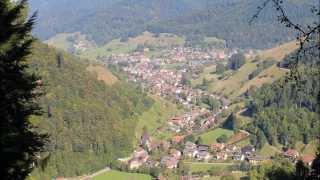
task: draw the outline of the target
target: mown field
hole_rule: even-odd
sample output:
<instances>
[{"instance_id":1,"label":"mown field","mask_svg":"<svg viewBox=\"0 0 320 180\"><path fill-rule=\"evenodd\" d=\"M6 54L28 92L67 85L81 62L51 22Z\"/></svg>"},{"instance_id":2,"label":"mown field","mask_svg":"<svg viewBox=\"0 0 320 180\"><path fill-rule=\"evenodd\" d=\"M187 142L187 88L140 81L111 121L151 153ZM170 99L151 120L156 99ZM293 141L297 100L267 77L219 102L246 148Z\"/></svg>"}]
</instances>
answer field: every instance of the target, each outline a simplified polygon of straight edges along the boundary
<instances>
[{"instance_id":1,"label":"mown field","mask_svg":"<svg viewBox=\"0 0 320 180\"><path fill-rule=\"evenodd\" d=\"M193 172L206 172L211 169L217 169L223 171L229 171L229 169L228 168L236 164L234 163L213 163L197 162L184 162L184 164L190 167L190 171Z\"/></svg>"},{"instance_id":2,"label":"mown field","mask_svg":"<svg viewBox=\"0 0 320 180\"><path fill-rule=\"evenodd\" d=\"M210 144L216 143L216 139L222 135L227 135L227 137L231 137L234 134L232 130L225 129L221 128L217 128L217 129L212 130L208 132L204 133L200 135L199 134L199 138L200 136L203 142L203 144L208 145L212 145Z\"/></svg>"},{"instance_id":3,"label":"mown field","mask_svg":"<svg viewBox=\"0 0 320 180\"><path fill-rule=\"evenodd\" d=\"M134 173L121 172L119 171L111 170L107 172L97 176L93 177L93 180L150 180L153 178L149 175Z\"/></svg>"}]
</instances>

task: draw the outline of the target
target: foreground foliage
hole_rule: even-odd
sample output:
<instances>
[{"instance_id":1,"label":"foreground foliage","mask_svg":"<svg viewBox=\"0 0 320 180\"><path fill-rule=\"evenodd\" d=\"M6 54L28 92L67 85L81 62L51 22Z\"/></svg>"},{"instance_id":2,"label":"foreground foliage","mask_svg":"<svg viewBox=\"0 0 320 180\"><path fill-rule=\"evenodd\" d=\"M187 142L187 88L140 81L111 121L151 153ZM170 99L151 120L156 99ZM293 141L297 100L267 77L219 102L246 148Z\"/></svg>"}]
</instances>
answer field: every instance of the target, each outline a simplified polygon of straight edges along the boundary
<instances>
[{"instance_id":1,"label":"foreground foliage","mask_svg":"<svg viewBox=\"0 0 320 180\"><path fill-rule=\"evenodd\" d=\"M263 87L252 94L252 99L249 101L248 106L250 112L254 119L253 123L250 124L247 129L253 134L257 135L257 139L254 139L254 144L259 146L264 145L265 139L272 145L279 143L285 146L294 147L295 143L302 140L307 145L311 140L316 139L319 134L320 125L319 118L319 98L320 86L319 81L320 75L318 67L307 67L304 65L299 65L299 80L291 80L287 77L271 85L264 85Z\"/></svg>"}]
</instances>

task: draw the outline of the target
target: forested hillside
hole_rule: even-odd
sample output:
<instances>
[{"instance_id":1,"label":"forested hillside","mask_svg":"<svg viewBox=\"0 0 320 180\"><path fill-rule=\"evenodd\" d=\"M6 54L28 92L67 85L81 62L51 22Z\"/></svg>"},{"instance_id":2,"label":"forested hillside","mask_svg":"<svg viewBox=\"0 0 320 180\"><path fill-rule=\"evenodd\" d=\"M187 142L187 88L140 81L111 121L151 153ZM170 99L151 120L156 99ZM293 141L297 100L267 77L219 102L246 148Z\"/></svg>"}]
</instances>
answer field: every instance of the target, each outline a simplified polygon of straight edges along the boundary
<instances>
[{"instance_id":1,"label":"forested hillside","mask_svg":"<svg viewBox=\"0 0 320 180\"><path fill-rule=\"evenodd\" d=\"M319 96L319 89L320 85L319 82L320 74L318 65L313 66L309 65L312 62L317 62L319 61L317 56L308 56L303 58L302 57L303 64L300 64L296 75L291 78L289 76L285 77L271 85L265 85L250 95L250 99L247 107L253 118L253 123L247 126L247 130L256 135L257 135L257 139L253 139L253 143L260 147L261 147L267 142L272 145L277 145L278 142L286 147L293 147L298 141L302 141L304 144L308 144L312 140L316 139L319 134L320 125L319 118Z\"/></svg>"},{"instance_id":2,"label":"forested hillside","mask_svg":"<svg viewBox=\"0 0 320 180\"><path fill-rule=\"evenodd\" d=\"M83 0L72 0L68 1L64 0L31 0L31 10L39 10L39 22L35 34L43 39L47 39L59 33L66 32L70 33L80 31L96 42L101 45L106 43L113 39L132 37L142 33L147 30L154 33L173 33L186 36L188 41L192 44L200 41L206 36L211 36L226 40L229 47L254 48L263 48L270 47L280 42L287 41L294 38L294 35L278 24L276 12L272 7L267 7L257 20L250 26L249 22L262 2L254 0L199 0L195 1L189 0L121 0L111 1L93 0L89 1ZM317 0L305 1L297 1L287 0L285 3L286 8L290 9L288 16L298 23L308 24L313 18L310 12L311 5L315 5Z\"/></svg>"},{"instance_id":3,"label":"forested hillside","mask_svg":"<svg viewBox=\"0 0 320 180\"><path fill-rule=\"evenodd\" d=\"M152 106L153 100L149 98L135 86L119 81L113 83L113 85L107 85L102 81L98 81L96 75L86 70L87 66L86 62L71 56L63 52L58 52L40 43L35 43L32 56L29 59L31 71L36 71L42 78L42 82L45 96L39 100L43 110L43 115L39 117L35 117L31 118L32 123L38 125L42 130L50 135L50 142L47 146L48 153L41 154L41 160L38 165L48 165L44 168L45 174L39 168L34 172L34 176L40 179L47 179L58 176L72 176L81 175L98 170L110 165L117 158L126 156L131 152L135 136L135 129L137 122L137 116L141 114Z\"/></svg>"}]
</instances>

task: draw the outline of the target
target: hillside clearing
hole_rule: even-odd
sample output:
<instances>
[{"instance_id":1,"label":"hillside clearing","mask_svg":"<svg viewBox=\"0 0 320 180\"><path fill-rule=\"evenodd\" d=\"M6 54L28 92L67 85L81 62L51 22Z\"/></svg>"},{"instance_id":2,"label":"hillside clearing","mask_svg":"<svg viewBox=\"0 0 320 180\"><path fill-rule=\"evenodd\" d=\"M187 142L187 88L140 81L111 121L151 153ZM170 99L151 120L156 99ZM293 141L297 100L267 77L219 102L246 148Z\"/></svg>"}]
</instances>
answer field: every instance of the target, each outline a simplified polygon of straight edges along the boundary
<instances>
[{"instance_id":1,"label":"hillside clearing","mask_svg":"<svg viewBox=\"0 0 320 180\"><path fill-rule=\"evenodd\" d=\"M103 66L101 65L91 65L87 67L87 71L88 71L96 75L97 75L97 79L102 81L107 85L112 85L116 82L118 81L117 77L116 77Z\"/></svg>"},{"instance_id":2,"label":"hillside clearing","mask_svg":"<svg viewBox=\"0 0 320 180\"><path fill-rule=\"evenodd\" d=\"M166 130L167 121L170 117L174 116L180 112L180 110L178 110L176 105L163 99L156 96L151 96L155 101L155 102L150 109L138 117L139 122L137 124L135 132L137 139L142 135L143 129L145 127L146 127L150 135L151 135L160 139L164 139L170 137L171 137L171 133Z\"/></svg>"}]
</instances>

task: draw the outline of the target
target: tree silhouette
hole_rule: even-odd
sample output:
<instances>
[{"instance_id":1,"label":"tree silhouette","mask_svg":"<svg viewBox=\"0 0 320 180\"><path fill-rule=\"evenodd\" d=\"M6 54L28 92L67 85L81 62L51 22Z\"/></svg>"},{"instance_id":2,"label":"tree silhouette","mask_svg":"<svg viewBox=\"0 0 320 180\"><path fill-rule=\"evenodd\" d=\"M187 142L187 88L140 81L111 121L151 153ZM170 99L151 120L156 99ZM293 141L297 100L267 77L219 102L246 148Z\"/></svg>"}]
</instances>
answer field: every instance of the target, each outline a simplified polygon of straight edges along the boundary
<instances>
[{"instance_id":1,"label":"tree silhouette","mask_svg":"<svg viewBox=\"0 0 320 180\"><path fill-rule=\"evenodd\" d=\"M0 121L0 154L2 167L0 171L0 175L1 179L16 179L14 180L24 179L32 170L39 154L43 149L47 136L38 134L33 126L28 119L32 115L40 115L40 109L34 101L39 94L35 90L38 85L36 81L40 79L34 75L27 72L28 67L25 61L26 57L30 54L31 45L34 40L30 34L35 20L35 14L28 20L22 19L21 15L26 6L27 0L23 0L13 6L11 0L1 0L0 3Z\"/></svg>"},{"instance_id":2,"label":"tree silhouette","mask_svg":"<svg viewBox=\"0 0 320 180\"><path fill-rule=\"evenodd\" d=\"M307 175L308 175L309 171L308 167L306 166L302 160L299 160L296 164L296 177L299 179L306 179Z\"/></svg>"},{"instance_id":3,"label":"tree silhouette","mask_svg":"<svg viewBox=\"0 0 320 180\"><path fill-rule=\"evenodd\" d=\"M64 60L62 53L59 53L56 58L57 60L57 67L60 68L61 68Z\"/></svg>"}]
</instances>

